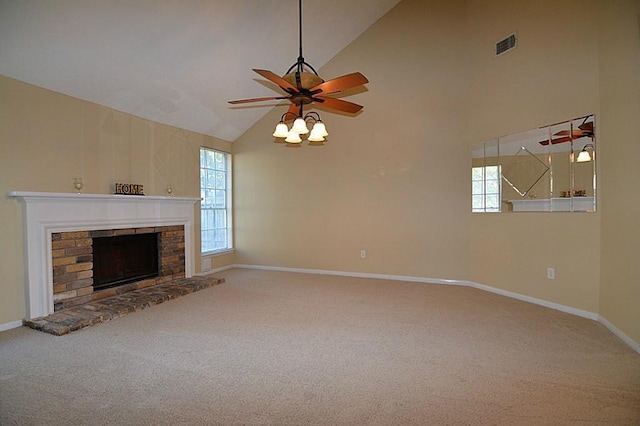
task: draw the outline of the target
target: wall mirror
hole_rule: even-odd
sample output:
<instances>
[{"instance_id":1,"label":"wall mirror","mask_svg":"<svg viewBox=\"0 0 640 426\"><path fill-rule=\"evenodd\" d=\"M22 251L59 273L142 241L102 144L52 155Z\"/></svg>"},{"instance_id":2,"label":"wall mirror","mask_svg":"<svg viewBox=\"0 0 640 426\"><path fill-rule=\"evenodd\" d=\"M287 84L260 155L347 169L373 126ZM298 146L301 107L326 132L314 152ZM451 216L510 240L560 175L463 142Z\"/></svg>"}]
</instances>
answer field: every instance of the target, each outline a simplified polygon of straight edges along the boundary
<instances>
[{"instance_id":1,"label":"wall mirror","mask_svg":"<svg viewBox=\"0 0 640 426\"><path fill-rule=\"evenodd\" d=\"M596 154L595 115L586 116L530 130L488 141L475 145L472 152L472 212L478 213L495 212L594 212L596 208Z\"/></svg>"}]
</instances>

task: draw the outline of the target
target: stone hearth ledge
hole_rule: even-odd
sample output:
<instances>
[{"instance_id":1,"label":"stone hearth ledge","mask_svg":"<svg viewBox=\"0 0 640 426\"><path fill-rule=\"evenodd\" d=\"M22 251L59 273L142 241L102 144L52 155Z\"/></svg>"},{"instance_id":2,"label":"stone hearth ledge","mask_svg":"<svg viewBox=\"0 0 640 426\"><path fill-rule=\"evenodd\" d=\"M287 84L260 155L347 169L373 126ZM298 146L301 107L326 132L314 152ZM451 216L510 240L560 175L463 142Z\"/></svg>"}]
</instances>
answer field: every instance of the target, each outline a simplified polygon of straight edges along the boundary
<instances>
[{"instance_id":1,"label":"stone hearth ledge","mask_svg":"<svg viewBox=\"0 0 640 426\"><path fill-rule=\"evenodd\" d=\"M194 276L189 278L183 278L99 300L82 305L58 311L50 315L32 319L25 319L22 324L36 330L59 336L97 324L109 321L179 297L226 282L223 278L219 278L204 276Z\"/></svg>"}]
</instances>

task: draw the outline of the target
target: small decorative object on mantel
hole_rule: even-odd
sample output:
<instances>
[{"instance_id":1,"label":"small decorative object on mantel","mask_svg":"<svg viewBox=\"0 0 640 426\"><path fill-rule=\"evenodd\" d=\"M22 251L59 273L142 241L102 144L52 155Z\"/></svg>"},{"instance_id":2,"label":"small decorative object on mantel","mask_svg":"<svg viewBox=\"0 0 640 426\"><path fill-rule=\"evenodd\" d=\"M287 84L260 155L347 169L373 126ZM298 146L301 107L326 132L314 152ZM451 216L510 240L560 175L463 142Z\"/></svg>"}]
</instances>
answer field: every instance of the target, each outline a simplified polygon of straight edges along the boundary
<instances>
[{"instance_id":1,"label":"small decorative object on mantel","mask_svg":"<svg viewBox=\"0 0 640 426\"><path fill-rule=\"evenodd\" d=\"M114 184L114 194L121 195L139 195L144 196L144 189L142 184L115 183Z\"/></svg>"},{"instance_id":2,"label":"small decorative object on mantel","mask_svg":"<svg viewBox=\"0 0 640 426\"><path fill-rule=\"evenodd\" d=\"M80 192L83 187L83 179L78 177L73 179L73 183L74 187L77 191L78 194L80 194Z\"/></svg>"}]
</instances>

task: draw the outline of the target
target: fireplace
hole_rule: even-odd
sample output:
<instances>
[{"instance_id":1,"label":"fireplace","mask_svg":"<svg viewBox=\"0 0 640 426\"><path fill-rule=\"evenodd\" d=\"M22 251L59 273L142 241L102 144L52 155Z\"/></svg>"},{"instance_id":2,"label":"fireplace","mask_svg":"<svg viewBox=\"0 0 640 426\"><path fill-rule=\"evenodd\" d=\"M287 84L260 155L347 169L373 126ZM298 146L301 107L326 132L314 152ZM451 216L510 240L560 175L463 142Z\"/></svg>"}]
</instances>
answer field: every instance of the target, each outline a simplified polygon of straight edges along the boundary
<instances>
[{"instance_id":1,"label":"fireplace","mask_svg":"<svg viewBox=\"0 0 640 426\"><path fill-rule=\"evenodd\" d=\"M159 233L149 233L147 234L135 234L93 238L93 285L94 291L113 287L158 276L158 245Z\"/></svg>"},{"instance_id":2,"label":"fireplace","mask_svg":"<svg viewBox=\"0 0 640 426\"><path fill-rule=\"evenodd\" d=\"M169 226L62 232L51 234L54 311L57 311L112 296L185 277L185 231L182 225Z\"/></svg>"},{"instance_id":3,"label":"fireplace","mask_svg":"<svg viewBox=\"0 0 640 426\"><path fill-rule=\"evenodd\" d=\"M191 277L195 271L194 231L195 205L201 199L191 198L157 196L24 192L15 191L8 194L20 201L23 207L25 263L26 319L32 319L48 315L59 309L135 289L170 281L179 277ZM94 267L93 238L99 238L134 234L156 234L158 239L158 275L115 287L94 289Z\"/></svg>"}]
</instances>

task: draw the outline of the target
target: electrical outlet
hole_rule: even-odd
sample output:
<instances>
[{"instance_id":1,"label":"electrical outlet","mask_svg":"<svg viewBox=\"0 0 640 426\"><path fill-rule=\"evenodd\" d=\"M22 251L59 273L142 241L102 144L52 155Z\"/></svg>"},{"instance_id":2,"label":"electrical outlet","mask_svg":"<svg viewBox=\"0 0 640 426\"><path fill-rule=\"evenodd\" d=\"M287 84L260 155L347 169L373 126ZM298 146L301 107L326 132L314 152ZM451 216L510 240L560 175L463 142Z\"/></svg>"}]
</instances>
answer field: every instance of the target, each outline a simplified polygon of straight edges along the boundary
<instances>
[{"instance_id":1,"label":"electrical outlet","mask_svg":"<svg viewBox=\"0 0 640 426\"><path fill-rule=\"evenodd\" d=\"M361 250L360 252L360 256L362 259L366 258L366 250Z\"/></svg>"},{"instance_id":2,"label":"electrical outlet","mask_svg":"<svg viewBox=\"0 0 640 426\"><path fill-rule=\"evenodd\" d=\"M201 269L203 272L211 270L212 265L211 260L211 258L202 258L201 265Z\"/></svg>"},{"instance_id":3,"label":"electrical outlet","mask_svg":"<svg viewBox=\"0 0 640 426\"><path fill-rule=\"evenodd\" d=\"M555 279L555 269L553 268L547 268L547 278L552 280Z\"/></svg>"}]
</instances>

